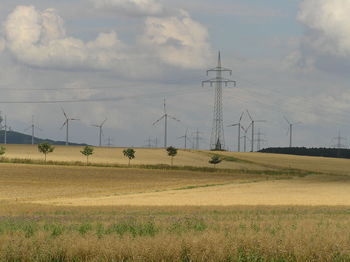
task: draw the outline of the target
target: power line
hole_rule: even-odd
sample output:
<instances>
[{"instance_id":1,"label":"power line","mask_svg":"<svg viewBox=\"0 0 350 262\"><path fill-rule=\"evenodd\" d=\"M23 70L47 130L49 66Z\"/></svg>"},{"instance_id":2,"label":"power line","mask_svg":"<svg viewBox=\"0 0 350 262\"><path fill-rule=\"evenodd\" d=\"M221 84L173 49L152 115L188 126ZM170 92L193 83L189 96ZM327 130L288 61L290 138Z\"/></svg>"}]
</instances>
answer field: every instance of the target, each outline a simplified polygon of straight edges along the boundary
<instances>
[{"instance_id":1,"label":"power line","mask_svg":"<svg viewBox=\"0 0 350 262\"><path fill-rule=\"evenodd\" d=\"M144 94L128 96L110 97L97 98L79 99L73 99L51 100L34 100L10 101L0 100L0 104L50 104L71 103L77 103L98 102L112 102L130 99L150 98L154 98L156 96L164 96L168 95L175 96L201 92L209 92L206 90L199 91L195 90L192 90L188 91L180 91L160 92L149 94Z\"/></svg>"}]
</instances>

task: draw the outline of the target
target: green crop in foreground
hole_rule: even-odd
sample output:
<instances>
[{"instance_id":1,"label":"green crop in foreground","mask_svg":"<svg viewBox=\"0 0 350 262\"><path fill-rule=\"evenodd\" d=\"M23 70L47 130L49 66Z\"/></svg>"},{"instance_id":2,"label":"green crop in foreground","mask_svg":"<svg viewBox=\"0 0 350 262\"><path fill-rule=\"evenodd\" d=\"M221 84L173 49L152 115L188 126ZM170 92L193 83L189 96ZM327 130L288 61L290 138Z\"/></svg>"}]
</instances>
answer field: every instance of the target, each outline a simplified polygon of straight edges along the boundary
<instances>
[{"instance_id":1,"label":"green crop in foreground","mask_svg":"<svg viewBox=\"0 0 350 262\"><path fill-rule=\"evenodd\" d=\"M39 207L37 212L20 211L14 216L1 216L0 221L0 261L350 261L350 238L346 232L350 232L350 209L346 207L331 208L323 207L273 207L189 208L117 208L49 208Z\"/></svg>"}]
</instances>

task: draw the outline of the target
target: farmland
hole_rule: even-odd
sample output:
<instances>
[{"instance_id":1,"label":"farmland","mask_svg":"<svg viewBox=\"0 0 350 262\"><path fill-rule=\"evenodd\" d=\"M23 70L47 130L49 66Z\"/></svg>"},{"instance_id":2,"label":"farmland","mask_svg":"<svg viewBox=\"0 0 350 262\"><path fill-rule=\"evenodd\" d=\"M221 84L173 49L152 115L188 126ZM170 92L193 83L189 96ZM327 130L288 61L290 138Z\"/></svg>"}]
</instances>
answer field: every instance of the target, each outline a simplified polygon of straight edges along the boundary
<instances>
[{"instance_id":1,"label":"farmland","mask_svg":"<svg viewBox=\"0 0 350 262\"><path fill-rule=\"evenodd\" d=\"M47 158L53 162L46 164L40 162L43 157L33 146L8 146L6 156L8 160L0 164L0 261L350 261L350 218L350 161L338 159L223 152L219 153L224 161L214 168L207 163L212 152L180 151L175 158L173 168L165 165L171 163L164 149L136 149L136 158L129 168L120 148L98 148L91 159L91 165L85 166L80 147L59 147ZM17 159L15 163L9 163L10 159Z\"/></svg>"}]
</instances>

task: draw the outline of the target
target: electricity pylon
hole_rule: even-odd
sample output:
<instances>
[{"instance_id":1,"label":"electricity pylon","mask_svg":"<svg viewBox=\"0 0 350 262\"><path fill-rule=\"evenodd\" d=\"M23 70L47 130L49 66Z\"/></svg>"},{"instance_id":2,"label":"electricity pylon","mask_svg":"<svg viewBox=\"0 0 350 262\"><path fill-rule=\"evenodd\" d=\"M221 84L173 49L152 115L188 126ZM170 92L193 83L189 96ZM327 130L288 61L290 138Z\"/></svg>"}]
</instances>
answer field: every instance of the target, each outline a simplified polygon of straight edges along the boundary
<instances>
[{"instance_id":1,"label":"electricity pylon","mask_svg":"<svg viewBox=\"0 0 350 262\"><path fill-rule=\"evenodd\" d=\"M241 142L240 144L241 140L241 123L244 113L243 111L241 115L238 123L227 126L229 127L233 127L237 126L238 128L238 152L242 151L241 150Z\"/></svg>"},{"instance_id":2,"label":"electricity pylon","mask_svg":"<svg viewBox=\"0 0 350 262\"><path fill-rule=\"evenodd\" d=\"M7 116L5 115L3 119L1 115L0 114L0 130L3 129L4 129L4 143L6 146L7 142L7 128L8 130L7 121ZM4 124L1 123L4 122ZM0 113L1 114L1 111Z\"/></svg>"},{"instance_id":3,"label":"electricity pylon","mask_svg":"<svg viewBox=\"0 0 350 262\"><path fill-rule=\"evenodd\" d=\"M255 135L254 131L255 127L255 123L260 122L266 122L266 120L254 120L250 114L248 110L246 111L251 121L251 124L250 125L252 129L252 133L250 134L252 135L251 140L251 152L254 152L254 141Z\"/></svg>"},{"instance_id":4,"label":"electricity pylon","mask_svg":"<svg viewBox=\"0 0 350 262\"><path fill-rule=\"evenodd\" d=\"M35 133L35 129L37 129L41 131L42 131L39 126L36 126L34 122L34 116L32 116L32 122L30 126L23 131L27 131L27 130L31 129L31 144L34 145Z\"/></svg>"},{"instance_id":5,"label":"electricity pylon","mask_svg":"<svg viewBox=\"0 0 350 262\"><path fill-rule=\"evenodd\" d=\"M108 137L107 141L106 139L107 143L106 145L109 147L113 146L112 141L114 140L110 137Z\"/></svg>"},{"instance_id":6,"label":"electricity pylon","mask_svg":"<svg viewBox=\"0 0 350 262\"><path fill-rule=\"evenodd\" d=\"M342 137L340 133L340 131L338 131L338 136L334 138L337 142L338 143L333 146L334 147L338 149L345 148L346 148L346 145L342 144L343 143L341 142L346 140L346 138Z\"/></svg>"},{"instance_id":7,"label":"electricity pylon","mask_svg":"<svg viewBox=\"0 0 350 262\"><path fill-rule=\"evenodd\" d=\"M69 144L69 122L72 121L79 121L80 119L69 118L65 112L63 108L62 107L62 111L64 116L66 120L65 121L60 129L62 129L65 125L66 127L66 146L70 145Z\"/></svg>"},{"instance_id":8,"label":"electricity pylon","mask_svg":"<svg viewBox=\"0 0 350 262\"><path fill-rule=\"evenodd\" d=\"M107 120L107 118L99 125L91 125L94 127L99 128L99 147L103 146L102 145L103 128L103 127Z\"/></svg>"},{"instance_id":9,"label":"electricity pylon","mask_svg":"<svg viewBox=\"0 0 350 262\"><path fill-rule=\"evenodd\" d=\"M210 143L210 148L213 150L223 150L225 147L224 131L223 122L223 105L222 88L224 83L226 87L232 82L235 87L237 82L229 79L223 78L223 73L227 72L232 76L232 70L222 67L221 60L221 56L219 51L218 58L218 65L214 68L207 71L207 76L211 72L216 72L216 77L202 82L202 87L208 82L212 87L215 83L215 94L214 107L213 120L213 124Z\"/></svg>"},{"instance_id":10,"label":"electricity pylon","mask_svg":"<svg viewBox=\"0 0 350 262\"><path fill-rule=\"evenodd\" d=\"M257 137L257 150L260 151L261 149L261 143L263 143L267 142L266 140L261 137L265 134L261 133L260 129L259 128L257 135L256 133Z\"/></svg>"},{"instance_id":11,"label":"electricity pylon","mask_svg":"<svg viewBox=\"0 0 350 262\"><path fill-rule=\"evenodd\" d=\"M184 149L187 149L187 141L189 140L188 135L188 129L186 129L185 135L184 135L180 137L177 138L180 139L184 139Z\"/></svg>"},{"instance_id":12,"label":"electricity pylon","mask_svg":"<svg viewBox=\"0 0 350 262\"><path fill-rule=\"evenodd\" d=\"M181 121L172 116L167 113L166 108L166 99L164 99L164 113L162 117L153 123L153 127L154 126L162 120L164 119L165 120L164 129L165 127L164 134L164 148L168 147L167 146L167 140L168 124L168 118L169 118L178 122L180 122Z\"/></svg>"},{"instance_id":13,"label":"electricity pylon","mask_svg":"<svg viewBox=\"0 0 350 262\"><path fill-rule=\"evenodd\" d=\"M193 149L199 150L200 146L199 145L200 140L204 140L203 139L200 135L203 133L201 132L197 129L195 133L194 131L194 141L195 143L193 147L195 148Z\"/></svg>"},{"instance_id":14,"label":"electricity pylon","mask_svg":"<svg viewBox=\"0 0 350 262\"><path fill-rule=\"evenodd\" d=\"M289 127L288 131L290 136L289 146L290 148L292 147L293 131L293 126L296 125L301 124L301 122L291 123L284 115L284 118L288 124L289 126Z\"/></svg>"}]
</instances>

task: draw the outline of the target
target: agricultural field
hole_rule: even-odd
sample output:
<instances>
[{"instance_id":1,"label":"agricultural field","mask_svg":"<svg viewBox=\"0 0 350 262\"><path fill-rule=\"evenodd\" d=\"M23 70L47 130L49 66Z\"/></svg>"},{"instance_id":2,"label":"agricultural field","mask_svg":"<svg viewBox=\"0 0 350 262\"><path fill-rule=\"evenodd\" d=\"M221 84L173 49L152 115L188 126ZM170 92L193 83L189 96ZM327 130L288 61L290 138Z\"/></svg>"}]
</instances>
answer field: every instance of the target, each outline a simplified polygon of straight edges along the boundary
<instances>
[{"instance_id":1,"label":"agricultural field","mask_svg":"<svg viewBox=\"0 0 350 262\"><path fill-rule=\"evenodd\" d=\"M97 149L91 160L91 164L86 166L79 147L58 147L48 158L51 162L45 164L41 161L43 157L33 146L7 146L6 161L0 162L0 261L350 261L350 160L333 159L252 153L241 153L219 152L223 162L214 168L208 161L213 152L199 151L179 151L172 167L164 149L136 149L136 157L131 167L127 167L127 161L122 155L122 149L114 148Z\"/></svg>"}]
</instances>

